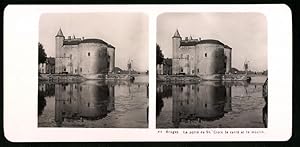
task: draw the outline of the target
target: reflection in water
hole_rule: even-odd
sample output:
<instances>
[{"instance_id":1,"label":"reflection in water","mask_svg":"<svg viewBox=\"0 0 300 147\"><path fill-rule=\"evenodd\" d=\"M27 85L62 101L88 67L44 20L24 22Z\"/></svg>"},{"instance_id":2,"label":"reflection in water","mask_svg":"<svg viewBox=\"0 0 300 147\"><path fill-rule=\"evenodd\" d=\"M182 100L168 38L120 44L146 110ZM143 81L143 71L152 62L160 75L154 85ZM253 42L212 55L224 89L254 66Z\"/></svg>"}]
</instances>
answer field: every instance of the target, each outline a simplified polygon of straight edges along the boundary
<instances>
[{"instance_id":1,"label":"reflection in water","mask_svg":"<svg viewBox=\"0 0 300 147\"><path fill-rule=\"evenodd\" d=\"M161 110L164 105L164 104L162 99L166 97L167 98L172 96L172 85L160 85L159 87L158 85L156 96L157 101L156 104L156 116L158 116L160 114Z\"/></svg>"},{"instance_id":2,"label":"reflection in water","mask_svg":"<svg viewBox=\"0 0 300 147\"><path fill-rule=\"evenodd\" d=\"M246 101L247 99L242 100L242 98L248 98L248 100L255 96L253 94L262 89L256 85L251 86L247 83L241 82L225 82L227 83L208 81L195 84L168 84L158 83L157 90L156 117L157 116L158 128L172 128L193 127L197 126L200 127L205 121L205 126L219 127L223 125L225 126L234 127L235 124L229 124L230 121L239 118L236 122L240 122L244 121L242 117L240 118L239 114L237 114L242 112L232 112L233 110L232 98L236 98L234 106L238 111L242 110L248 113L248 106L242 106L245 105L250 105ZM224 122L219 120L224 117L226 113L230 113ZM256 120L248 120L250 122ZM241 127L242 125L236 125ZM234 93L232 96L232 91ZM247 117L246 115L243 117ZM170 97L171 101L169 99Z\"/></svg>"},{"instance_id":3,"label":"reflection in water","mask_svg":"<svg viewBox=\"0 0 300 147\"><path fill-rule=\"evenodd\" d=\"M85 122L85 120L94 121L100 120L108 116L111 112L115 111L116 103L116 97L120 98L119 99L118 104L119 108L118 112L126 110L135 109L143 109L143 113L146 115L147 108L144 106L146 101L141 98L148 98L147 89L148 85L144 83L116 82L94 81L88 81L81 83L58 83L54 84L46 83L40 83L39 86L38 100L39 106L38 110L39 114L39 118L42 115L43 111L46 106L48 107L47 113L53 113L51 106L47 106L47 100L45 97L54 96L54 115L53 120L48 120L47 116L49 116L52 114L46 114L40 119L44 124L47 123L56 122L52 125L57 127L65 126L63 122L70 122L74 121ZM118 122L119 118L113 118L112 122ZM85 124L85 126L90 127L96 127L94 126L90 126L90 124ZM120 116L122 115L118 113L114 115L121 117ZM128 122L126 122L119 122L124 124ZM124 114L128 115L125 111ZM136 106L133 109L132 106ZM130 125L125 127L131 127ZM132 116L135 117L140 117L138 116ZM136 103L131 103L133 101ZM143 119L147 120L146 118Z\"/></svg>"},{"instance_id":4,"label":"reflection in water","mask_svg":"<svg viewBox=\"0 0 300 147\"><path fill-rule=\"evenodd\" d=\"M202 121L200 120L212 121L220 118L224 116L225 103L226 91L225 86L222 86L221 83L210 83L206 85L195 84L185 85L172 85L173 105L173 115L172 119L175 128L179 127L179 123L182 121L189 121L193 120ZM225 110L231 109L230 107ZM229 106L232 104L226 104Z\"/></svg>"},{"instance_id":5,"label":"reflection in water","mask_svg":"<svg viewBox=\"0 0 300 147\"><path fill-rule=\"evenodd\" d=\"M38 116L40 116L42 114L45 107L46 106L46 102L45 97L50 96L54 96L55 92L55 85L53 84L41 84L39 85L38 94Z\"/></svg>"},{"instance_id":6,"label":"reflection in water","mask_svg":"<svg viewBox=\"0 0 300 147\"><path fill-rule=\"evenodd\" d=\"M81 84L59 84L55 85L55 121L57 124L57 126L61 126L62 123L65 118L72 119L84 119L82 118L93 120L101 119L114 109L114 86L109 86L103 83L91 83L93 84L86 83Z\"/></svg>"}]
</instances>

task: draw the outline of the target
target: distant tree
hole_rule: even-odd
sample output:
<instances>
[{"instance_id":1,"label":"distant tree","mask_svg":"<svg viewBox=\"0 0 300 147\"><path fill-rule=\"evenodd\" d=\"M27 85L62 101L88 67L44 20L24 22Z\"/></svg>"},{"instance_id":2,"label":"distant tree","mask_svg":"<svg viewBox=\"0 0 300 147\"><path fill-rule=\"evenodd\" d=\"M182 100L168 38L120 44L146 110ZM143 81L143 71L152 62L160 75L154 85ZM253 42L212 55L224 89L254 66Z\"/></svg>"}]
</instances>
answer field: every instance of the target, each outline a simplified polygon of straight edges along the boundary
<instances>
[{"instance_id":1,"label":"distant tree","mask_svg":"<svg viewBox=\"0 0 300 147\"><path fill-rule=\"evenodd\" d=\"M163 62L164 58L164 56L161 49L160 48L160 47L157 43L156 46L156 62L157 64L161 64Z\"/></svg>"},{"instance_id":2,"label":"distant tree","mask_svg":"<svg viewBox=\"0 0 300 147\"><path fill-rule=\"evenodd\" d=\"M39 58L38 63L40 64L41 63L45 63L47 57L47 53L46 55L45 50L42 44L39 42L38 44L39 54Z\"/></svg>"}]
</instances>

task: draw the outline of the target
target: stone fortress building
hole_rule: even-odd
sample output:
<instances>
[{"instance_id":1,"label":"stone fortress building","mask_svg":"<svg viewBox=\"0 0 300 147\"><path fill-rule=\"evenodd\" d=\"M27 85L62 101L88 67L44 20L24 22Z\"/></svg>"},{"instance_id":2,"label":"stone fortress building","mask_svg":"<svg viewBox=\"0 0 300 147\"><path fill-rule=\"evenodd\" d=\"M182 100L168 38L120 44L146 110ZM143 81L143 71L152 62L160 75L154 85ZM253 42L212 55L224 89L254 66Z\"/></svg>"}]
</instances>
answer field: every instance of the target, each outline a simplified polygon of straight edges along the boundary
<instances>
[{"instance_id":1,"label":"stone fortress building","mask_svg":"<svg viewBox=\"0 0 300 147\"><path fill-rule=\"evenodd\" d=\"M183 41L180 35L177 29L172 39L172 48L173 53L172 62L172 74L176 75L177 74L194 75L202 77L209 79L214 77L215 75L229 73L231 68L231 59L232 49L228 46L217 40L212 39L208 39L202 40L201 38L197 39L193 39L192 37L186 37Z\"/></svg>"},{"instance_id":2,"label":"stone fortress building","mask_svg":"<svg viewBox=\"0 0 300 147\"><path fill-rule=\"evenodd\" d=\"M83 75L81 76L88 75L105 74L112 73L115 66L115 48L111 45L100 39L92 39L76 38L74 34L73 37L69 36L66 39L61 29L60 28L55 38L56 48L55 69L55 73L61 73L70 74Z\"/></svg>"}]
</instances>

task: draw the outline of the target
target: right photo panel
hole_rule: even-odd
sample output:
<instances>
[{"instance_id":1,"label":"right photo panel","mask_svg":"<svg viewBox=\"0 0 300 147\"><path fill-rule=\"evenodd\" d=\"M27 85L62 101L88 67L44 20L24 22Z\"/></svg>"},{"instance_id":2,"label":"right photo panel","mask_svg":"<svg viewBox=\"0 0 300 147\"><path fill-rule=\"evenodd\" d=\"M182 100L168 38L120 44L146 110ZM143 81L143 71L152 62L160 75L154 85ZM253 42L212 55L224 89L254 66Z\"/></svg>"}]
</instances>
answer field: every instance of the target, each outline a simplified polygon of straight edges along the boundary
<instances>
[{"instance_id":1,"label":"right photo panel","mask_svg":"<svg viewBox=\"0 0 300 147\"><path fill-rule=\"evenodd\" d=\"M267 52L268 48L267 43L267 21L265 16L260 13L246 13L242 12L228 13L219 13L204 12L202 13L164 13L158 16L157 21L156 64L156 128L267 128L268 124L268 75Z\"/></svg>"}]
</instances>

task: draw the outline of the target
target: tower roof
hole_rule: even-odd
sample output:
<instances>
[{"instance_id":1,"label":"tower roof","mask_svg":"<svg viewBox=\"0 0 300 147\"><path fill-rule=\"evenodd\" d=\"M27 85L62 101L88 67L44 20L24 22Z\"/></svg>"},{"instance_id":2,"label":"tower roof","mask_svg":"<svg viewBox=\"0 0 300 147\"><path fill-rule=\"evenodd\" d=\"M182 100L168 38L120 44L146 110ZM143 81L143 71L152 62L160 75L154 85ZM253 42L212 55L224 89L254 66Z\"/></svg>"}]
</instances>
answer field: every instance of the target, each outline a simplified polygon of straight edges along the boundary
<instances>
[{"instance_id":1,"label":"tower roof","mask_svg":"<svg viewBox=\"0 0 300 147\"><path fill-rule=\"evenodd\" d=\"M178 29L176 29L176 33L175 31L173 38L176 37L182 38L181 37L179 33Z\"/></svg>"},{"instance_id":2,"label":"tower roof","mask_svg":"<svg viewBox=\"0 0 300 147\"><path fill-rule=\"evenodd\" d=\"M61 28L60 28L56 36L57 37L64 37L63 33L62 32Z\"/></svg>"},{"instance_id":3,"label":"tower roof","mask_svg":"<svg viewBox=\"0 0 300 147\"><path fill-rule=\"evenodd\" d=\"M224 45L224 48L231 49L233 49L227 45Z\"/></svg>"}]
</instances>

